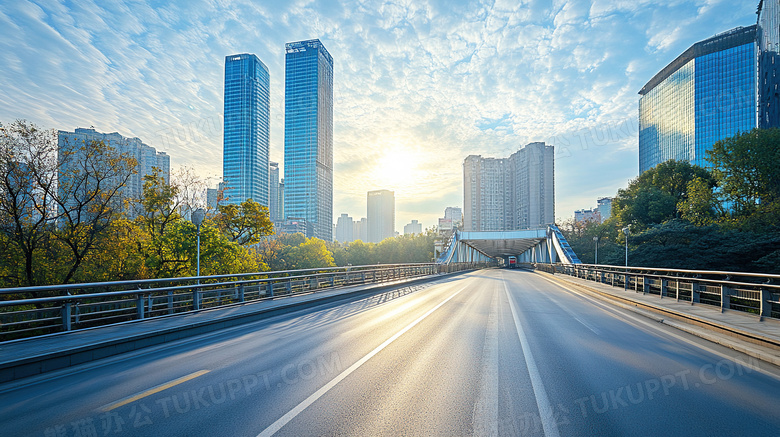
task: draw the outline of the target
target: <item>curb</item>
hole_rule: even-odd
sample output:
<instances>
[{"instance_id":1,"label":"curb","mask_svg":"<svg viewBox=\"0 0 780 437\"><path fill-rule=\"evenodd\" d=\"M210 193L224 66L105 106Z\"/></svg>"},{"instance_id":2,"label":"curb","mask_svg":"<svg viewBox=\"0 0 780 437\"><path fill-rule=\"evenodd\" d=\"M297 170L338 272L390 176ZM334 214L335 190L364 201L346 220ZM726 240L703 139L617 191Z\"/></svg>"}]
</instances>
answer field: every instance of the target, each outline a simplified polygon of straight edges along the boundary
<instances>
[{"instance_id":1,"label":"curb","mask_svg":"<svg viewBox=\"0 0 780 437\"><path fill-rule=\"evenodd\" d=\"M302 309L361 295L375 293L383 290L407 286L412 284L430 282L438 279L469 272L468 270L454 273L438 274L385 284L372 284L367 287L345 291L341 293L323 296L299 302L292 302L269 308L261 308L256 311L187 324L105 341L25 358L19 360L0 363L0 384L69 367L108 357L197 335L264 319L288 312L292 309ZM260 302L247 302L242 305L257 303ZM130 323L144 322L139 320ZM58 333L53 335L72 333ZM150 321L155 319L145 319Z\"/></svg>"},{"instance_id":2,"label":"curb","mask_svg":"<svg viewBox=\"0 0 780 437\"><path fill-rule=\"evenodd\" d=\"M737 328L673 310L634 300L627 297L615 295L575 282L569 281L565 277L537 271L536 273L556 282L562 282L568 285L576 287L597 295L601 298L619 306L655 321L739 352L774 365L780 366L780 341L775 339L747 332ZM757 350L743 343L745 342L769 349L770 351ZM724 334L730 338L715 335L714 333ZM660 316L665 316L675 320L672 321ZM778 352L772 354L773 350Z\"/></svg>"}]
</instances>

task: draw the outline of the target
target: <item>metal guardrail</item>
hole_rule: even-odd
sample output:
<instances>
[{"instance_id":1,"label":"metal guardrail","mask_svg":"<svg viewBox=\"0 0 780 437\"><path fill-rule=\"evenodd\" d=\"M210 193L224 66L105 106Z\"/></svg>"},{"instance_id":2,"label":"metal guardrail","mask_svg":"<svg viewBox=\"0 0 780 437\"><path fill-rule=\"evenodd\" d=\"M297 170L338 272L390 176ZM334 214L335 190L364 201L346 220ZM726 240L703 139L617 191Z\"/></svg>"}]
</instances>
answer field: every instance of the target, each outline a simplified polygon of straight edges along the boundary
<instances>
[{"instance_id":1,"label":"metal guardrail","mask_svg":"<svg viewBox=\"0 0 780 437\"><path fill-rule=\"evenodd\" d=\"M732 310L755 314L761 318L780 318L780 280L780 275L755 273L720 271L706 271L636 267L625 267L606 265L572 264L536 264L534 268L551 273L559 273L614 286L644 294L657 295L661 298L671 298L681 301L711 305L720 307L721 311Z\"/></svg>"},{"instance_id":2,"label":"metal guardrail","mask_svg":"<svg viewBox=\"0 0 780 437\"><path fill-rule=\"evenodd\" d=\"M193 277L44 286L0 289L0 341L123 322L172 315L235 304L330 289L341 286L388 282L408 278L480 268L486 266L467 263L444 265L440 263L359 266Z\"/></svg>"}]
</instances>

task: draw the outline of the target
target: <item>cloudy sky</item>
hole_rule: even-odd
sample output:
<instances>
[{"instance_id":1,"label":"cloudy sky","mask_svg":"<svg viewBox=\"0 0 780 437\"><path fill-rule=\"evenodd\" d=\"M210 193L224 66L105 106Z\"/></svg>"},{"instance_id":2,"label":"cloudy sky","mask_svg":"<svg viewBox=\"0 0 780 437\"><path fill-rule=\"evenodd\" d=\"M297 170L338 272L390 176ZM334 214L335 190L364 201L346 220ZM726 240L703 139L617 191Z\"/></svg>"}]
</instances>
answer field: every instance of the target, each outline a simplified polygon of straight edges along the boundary
<instances>
[{"instance_id":1,"label":"cloudy sky","mask_svg":"<svg viewBox=\"0 0 780 437\"><path fill-rule=\"evenodd\" d=\"M531 141L545 141L556 146L556 217L560 220L573 216L573 210L595 206L597 197L611 196L637 174L637 92L656 73L693 43L734 27L755 24L757 0L495 0L400 0L396 1L346 0L185 0L162 2L0 0L0 122L26 119L44 127L67 130L93 126L100 131L135 136L171 156L172 167L188 166L215 184L221 176L224 57L235 53L254 53L269 67L271 75L271 160L283 162L284 43L318 37L334 57L335 178L334 217L345 212L357 219L366 215L366 191L379 188L396 191L396 230L414 218L431 227L447 206L463 206L462 163L465 156L505 157Z\"/></svg>"}]
</instances>

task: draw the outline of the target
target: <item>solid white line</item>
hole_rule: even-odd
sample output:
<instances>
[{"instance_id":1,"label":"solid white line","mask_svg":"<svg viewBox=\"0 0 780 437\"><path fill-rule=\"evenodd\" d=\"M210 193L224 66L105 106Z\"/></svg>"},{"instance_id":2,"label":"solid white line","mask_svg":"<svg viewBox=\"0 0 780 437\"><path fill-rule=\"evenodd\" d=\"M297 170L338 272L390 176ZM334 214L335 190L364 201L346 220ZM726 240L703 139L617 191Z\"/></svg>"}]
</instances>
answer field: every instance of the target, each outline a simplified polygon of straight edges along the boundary
<instances>
[{"instance_id":1,"label":"solid white line","mask_svg":"<svg viewBox=\"0 0 780 437\"><path fill-rule=\"evenodd\" d=\"M548 437L559 437L559 433L552 409L541 378L526 337L522 328L514 302L505 281L503 283L506 294L509 301L517 332L530 378L541 420L544 435Z\"/></svg>"},{"instance_id":2,"label":"solid white line","mask_svg":"<svg viewBox=\"0 0 780 437\"><path fill-rule=\"evenodd\" d=\"M291 410L273 423L259 434L258 437L270 437L278 431L313 403L370 359L401 336L449 301L466 288L464 287L459 290L395 334L380 345L329 382L296 406Z\"/></svg>"},{"instance_id":3,"label":"solid white line","mask_svg":"<svg viewBox=\"0 0 780 437\"><path fill-rule=\"evenodd\" d=\"M474 408L473 417L474 429L473 436L498 436L498 412L499 408L498 371L498 323L497 319L498 307L498 291L494 290L491 302L491 306L488 318L482 357L480 394Z\"/></svg>"}]
</instances>

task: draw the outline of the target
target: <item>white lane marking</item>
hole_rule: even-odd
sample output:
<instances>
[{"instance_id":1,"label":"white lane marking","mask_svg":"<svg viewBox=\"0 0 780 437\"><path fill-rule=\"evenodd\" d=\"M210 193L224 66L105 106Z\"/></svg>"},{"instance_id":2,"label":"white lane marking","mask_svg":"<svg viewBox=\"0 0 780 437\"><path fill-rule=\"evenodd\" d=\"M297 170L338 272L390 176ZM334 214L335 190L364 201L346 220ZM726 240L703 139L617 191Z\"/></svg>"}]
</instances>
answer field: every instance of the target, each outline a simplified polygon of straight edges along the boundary
<instances>
[{"instance_id":1,"label":"white lane marking","mask_svg":"<svg viewBox=\"0 0 780 437\"><path fill-rule=\"evenodd\" d=\"M273 435L318 399L374 356L401 336L449 301L467 287L463 287L443 301L395 334L344 371L277 420L259 434L258 437L268 437Z\"/></svg>"},{"instance_id":2,"label":"white lane marking","mask_svg":"<svg viewBox=\"0 0 780 437\"><path fill-rule=\"evenodd\" d=\"M600 331L596 328L590 324L581 319L577 314L566 306L561 303L547 294L544 294L544 297L548 299L558 306L573 318L581 324L593 332L597 335L600 335Z\"/></svg>"},{"instance_id":3,"label":"white lane marking","mask_svg":"<svg viewBox=\"0 0 780 437\"><path fill-rule=\"evenodd\" d=\"M668 325L662 325L657 322L650 322L626 312L622 312L608 306L614 302L605 303L593 301L589 295L547 278L543 278L551 283L568 292L579 296L586 302L596 306L620 320L626 322L626 318L631 319L635 324L639 324L651 329L658 334L670 336L683 342L689 345L706 351L735 363L740 364L735 357L730 356L727 354L696 342L692 340L660 328L660 326L666 326L671 329L675 329ZM765 374L773 377L780 380L780 376L756 367L755 370L758 370ZM614 305L620 305L617 301ZM710 341L703 338L701 339L705 341Z\"/></svg>"},{"instance_id":4,"label":"white lane marking","mask_svg":"<svg viewBox=\"0 0 780 437\"><path fill-rule=\"evenodd\" d=\"M552 407L551 406L539 372L533 357L532 353L518 317L518 312L504 279L503 285L508 299L518 335L534 393L541 420L544 435L547 437L559 437L559 434Z\"/></svg>"},{"instance_id":5,"label":"white lane marking","mask_svg":"<svg viewBox=\"0 0 780 437\"><path fill-rule=\"evenodd\" d=\"M498 324L497 320L498 304L498 293L493 290L491 307L488 318L482 357L480 393L473 412L474 436L498 436L498 431L498 345Z\"/></svg>"},{"instance_id":6,"label":"white lane marking","mask_svg":"<svg viewBox=\"0 0 780 437\"><path fill-rule=\"evenodd\" d=\"M125 405L153 394L160 392L177 385L203 375L209 372L209 370L201 370L190 374L146 390L126 397L98 408L100 411L107 412Z\"/></svg>"}]
</instances>

